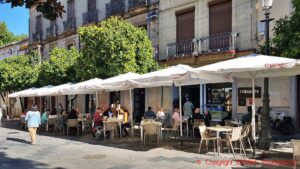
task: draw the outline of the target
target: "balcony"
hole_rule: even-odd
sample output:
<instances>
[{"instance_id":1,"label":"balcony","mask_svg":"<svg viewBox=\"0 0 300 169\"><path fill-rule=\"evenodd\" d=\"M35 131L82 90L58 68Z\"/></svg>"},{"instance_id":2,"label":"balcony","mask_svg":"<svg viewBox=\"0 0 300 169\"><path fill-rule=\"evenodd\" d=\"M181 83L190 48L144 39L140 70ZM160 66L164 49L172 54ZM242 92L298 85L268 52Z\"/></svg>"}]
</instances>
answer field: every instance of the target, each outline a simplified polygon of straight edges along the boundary
<instances>
[{"instance_id":1,"label":"balcony","mask_svg":"<svg viewBox=\"0 0 300 169\"><path fill-rule=\"evenodd\" d=\"M89 11L87 12L82 15L83 19L83 23L84 25L86 24L93 23L97 23L98 21L98 15L99 11L97 9L93 9L95 10Z\"/></svg>"},{"instance_id":2,"label":"balcony","mask_svg":"<svg viewBox=\"0 0 300 169\"><path fill-rule=\"evenodd\" d=\"M58 35L58 29L57 25L52 25L54 26L51 26L47 28L46 29L46 38L55 37Z\"/></svg>"},{"instance_id":3,"label":"balcony","mask_svg":"<svg viewBox=\"0 0 300 169\"><path fill-rule=\"evenodd\" d=\"M128 0L128 8L130 9L138 7L147 5L147 0Z\"/></svg>"},{"instance_id":4,"label":"balcony","mask_svg":"<svg viewBox=\"0 0 300 169\"><path fill-rule=\"evenodd\" d=\"M226 52L234 50L234 51L238 49L238 33L234 33L230 32L231 33L226 33L218 34L210 36L202 37L196 39L181 41L175 43L171 43L167 45L167 55L168 59L170 59L187 56L198 56L204 54Z\"/></svg>"},{"instance_id":5,"label":"balcony","mask_svg":"<svg viewBox=\"0 0 300 169\"><path fill-rule=\"evenodd\" d=\"M33 43L34 42L42 41L42 35L43 35L42 31L38 31L38 32L32 34Z\"/></svg>"},{"instance_id":6,"label":"balcony","mask_svg":"<svg viewBox=\"0 0 300 169\"><path fill-rule=\"evenodd\" d=\"M74 18L68 18L67 20L63 22L64 30L64 32L69 31L76 30L76 19Z\"/></svg>"},{"instance_id":7,"label":"balcony","mask_svg":"<svg viewBox=\"0 0 300 169\"><path fill-rule=\"evenodd\" d=\"M106 17L108 17L114 15L120 14L125 12L125 0L111 0L111 2L106 4Z\"/></svg>"}]
</instances>

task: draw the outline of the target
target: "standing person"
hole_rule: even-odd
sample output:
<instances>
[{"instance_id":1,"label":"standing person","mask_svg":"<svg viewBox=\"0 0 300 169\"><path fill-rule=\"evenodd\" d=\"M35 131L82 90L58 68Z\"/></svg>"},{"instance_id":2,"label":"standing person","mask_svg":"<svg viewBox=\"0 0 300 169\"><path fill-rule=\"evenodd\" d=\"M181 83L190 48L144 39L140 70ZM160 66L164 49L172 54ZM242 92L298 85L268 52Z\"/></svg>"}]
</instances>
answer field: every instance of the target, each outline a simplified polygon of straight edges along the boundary
<instances>
[{"instance_id":1,"label":"standing person","mask_svg":"<svg viewBox=\"0 0 300 169\"><path fill-rule=\"evenodd\" d=\"M190 116L188 117L192 118L194 106L193 103L188 99L190 98L186 98L186 101L183 106L184 115L186 116Z\"/></svg>"},{"instance_id":2,"label":"standing person","mask_svg":"<svg viewBox=\"0 0 300 169\"><path fill-rule=\"evenodd\" d=\"M37 109L37 107L38 106L34 105L32 106L32 110L27 112L26 115L25 120L27 123L27 125L29 133L31 139L31 143L32 145L36 144L36 133L37 129L41 123L41 117L40 113Z\"/></svg>"}]
</instances>

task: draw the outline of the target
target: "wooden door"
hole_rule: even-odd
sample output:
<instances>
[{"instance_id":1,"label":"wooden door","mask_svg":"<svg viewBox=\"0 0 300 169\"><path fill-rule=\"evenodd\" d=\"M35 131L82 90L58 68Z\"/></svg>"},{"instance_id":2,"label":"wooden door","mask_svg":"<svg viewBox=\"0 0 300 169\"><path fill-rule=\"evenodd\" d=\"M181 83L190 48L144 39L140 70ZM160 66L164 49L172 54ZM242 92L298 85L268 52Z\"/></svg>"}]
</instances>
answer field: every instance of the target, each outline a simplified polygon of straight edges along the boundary
<instances>
[{"instance_id":1,"label":"wooden door","mask_svg":"<svg viewBox=\"0 0 300 169\"><path fill-rule=\"evenodd\" d=\"M232 31L232 1L230 0L220 0L218 1L212 1L209 5L209 31L210 39L209 37L210 45L210 49L216 50L219 49L225 49L229 47L230 40L230 36L227 35Z\"/></svg>"},{"instance_id":2,"label":"wooden door","mask_svg":"<svg viewBox=\"0 0 300 169\"><path fill-rule=\"evenodd\" d=\"M176 54L179 55L183 55L192 54L193 50L194 47L192 42L195 36L195 8L193 7L191 8L176 12Z\"/></svg>"}]
</instances>

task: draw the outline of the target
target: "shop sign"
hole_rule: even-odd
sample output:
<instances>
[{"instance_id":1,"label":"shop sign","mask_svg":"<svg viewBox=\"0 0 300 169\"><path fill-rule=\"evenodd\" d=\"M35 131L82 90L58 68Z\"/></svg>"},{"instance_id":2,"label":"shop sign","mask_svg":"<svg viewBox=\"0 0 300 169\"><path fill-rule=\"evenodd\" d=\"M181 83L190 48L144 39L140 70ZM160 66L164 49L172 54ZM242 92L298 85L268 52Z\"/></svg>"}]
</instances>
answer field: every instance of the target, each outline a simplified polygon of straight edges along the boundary
<instances>
[{"instance_id":1,"label":"shop sign","mask_svg":"<svg viewBox=\"0 0 300 169\"><path fill-rule=\"evenodd\" d=\"M238 88L238 97L241 98L252 98L252 88L249 88L245 87L243 88ZM255 98L261 98L261 87L255 87Z\"/></svg>"}]
</instances>

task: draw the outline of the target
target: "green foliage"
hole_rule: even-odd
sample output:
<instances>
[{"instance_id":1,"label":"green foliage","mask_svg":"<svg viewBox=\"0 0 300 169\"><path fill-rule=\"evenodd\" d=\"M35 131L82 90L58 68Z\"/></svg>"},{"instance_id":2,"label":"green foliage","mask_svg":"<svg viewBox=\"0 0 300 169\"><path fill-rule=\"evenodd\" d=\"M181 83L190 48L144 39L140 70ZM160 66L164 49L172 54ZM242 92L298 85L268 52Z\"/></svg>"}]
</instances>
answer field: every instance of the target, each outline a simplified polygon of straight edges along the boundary
<instances>
[{"instance_id":1,"label":"green foliage","mask_svg":"<svg viewBox=\"0 0 300 169\"><path fill-rule=\"evenodd\" d=\"M19 41L27 37L26 35L15 35L11 32L8 30L7 26L4 22L0 22L0 46L8 44L12 42Z\"/></svg>"},{"instance_id":2,"label":"green foliage","mask_svg":"<svg viewBox=\"0 0 300 169\"><path fill-rule=\"evenodd\" d=\"M294 10L291 15L292 16L287 16L278 20L275 25L274 30L275 35L272 41L274 48L274 54L280 56L285 57L296 58L300 59L300 1L298 0L293 0L292 2L294 6Z\"/></svg>"},{"instance_id":3,"label":"green foliage","mask_svg":"<svg viewBox=\"0 0 300 169\"><path fill-rule=\"evenodd\" d=\"M30 60L34 60L33 59L34 56L28 55L23 55L19 56L15 56L7 58L2 61L0 61L0 92L12 91L16 91L28 88L34 85L36 81L38 69L36 65L32 64L31 64Z\"/></svg>"},{"instance_id":4,"label":"green foliage","mask_svg":"<svg viewBox=\"0 0 300 169\"><path fill-rule=\"evenodd\" d=\"M131 71L131 72L144 73L157 69L157 64L153 58L153 48L145 30L140 28L138 28L124 20L114 17L113 17L101 22L99 26L95 26L81 27L78 32L82 43L83 43L82 54L83 54L79 61L79 65L82 69L77 73L82 80L98 77L105 78L114 76Z\"/></svg>"},{"instance_id":5,"label":"green foliage","mask_svg":"<svg viewBox=\"0 0 300 169\"><path fill-rule=\"evenodd\" d=\"M41 64L39 73L38 78L38 83L40 86L53 85L58 85L69 82L75 82L76 80L76 69L81 68L76 65L78 59L80 55L79 51L75 48L73 48L70 50L59 48L55 48L51 51L50 55L50 59L46 61L45 61Z\"/></svg>"},{"instance_id":6,"label":"green foliage","mask_svg":"<svg viewBox=\"0 0 300 169\"><path fill-rule=\"evenodd\" d=\"M54 20L59 17L62 17L62 13L65 12L64 9L64 7L59 0L19 0L0 0L0 4L3 3L10 3L12 8L15 7L22 6L26 5L24 6L29 9L34 6L36 7L37 12L40 12L44 15L42 16L50 20Z\"/></svg>"}]
</instances>

